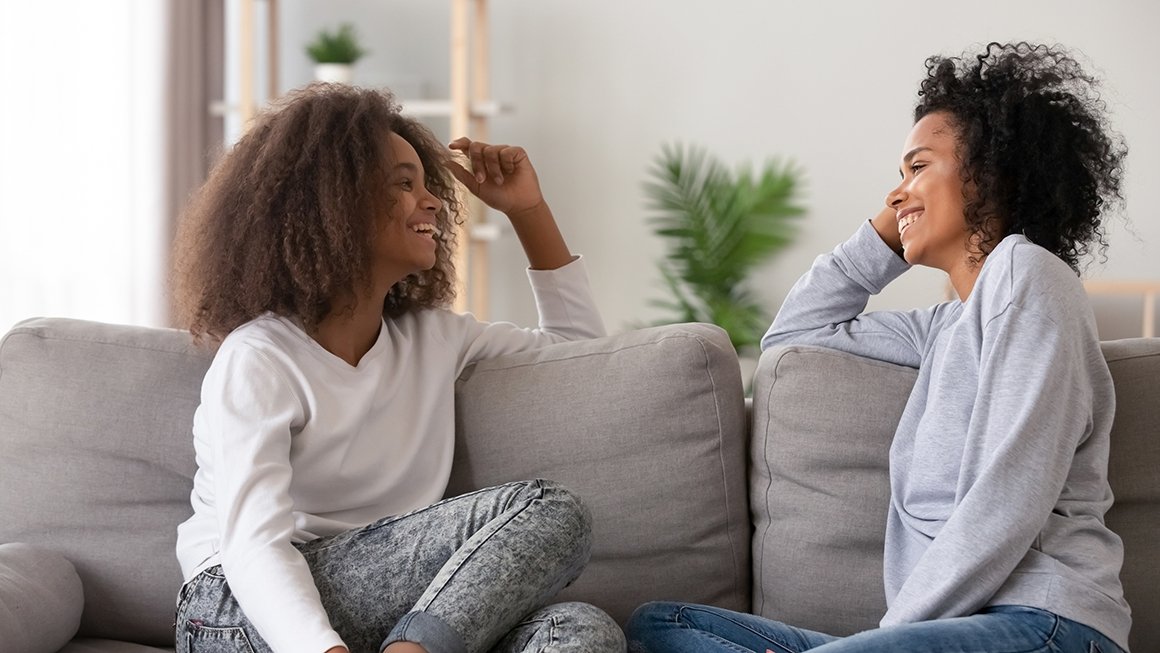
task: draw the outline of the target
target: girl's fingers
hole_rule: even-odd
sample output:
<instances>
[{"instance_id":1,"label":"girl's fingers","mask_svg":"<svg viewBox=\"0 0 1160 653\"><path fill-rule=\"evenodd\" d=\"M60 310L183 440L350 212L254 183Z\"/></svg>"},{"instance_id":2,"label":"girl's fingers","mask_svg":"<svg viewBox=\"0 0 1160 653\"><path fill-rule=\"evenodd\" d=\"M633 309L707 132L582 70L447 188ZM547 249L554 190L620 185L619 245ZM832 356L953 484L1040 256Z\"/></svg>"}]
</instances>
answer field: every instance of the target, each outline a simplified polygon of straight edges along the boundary
<instances>
[{"instance_id":1,"label":"girl's fingers","mask_svg":"<svg viewBox=\"0 0 1160 653\"><path fill-rule=\"evenodd\" d=\"M461 137L456 139L449 144L450 149L461 153L470 161L472 160L471 149L473 142L468 137ZM473 160L472 163L472 170L480 170ZM476 175L476 182L481 182L483 180Z\"/></svg>"},{"instance_id":2,"label":"girl's fingers","mask_svg":"<svg viewBox=\"0 0 1160 653\"><path fill-rule=\"evenodd\" d=\"M478 192L479 182L473 174L456 161L447 161L445 166L459 182L465 186L474 194Z\"/></svg>"},{"instance_id":3,"label":"girl's fingers","mask_svg":"<svg viewBox=\"0 0 1160 653\"><path fill-rule=\"evenodd\" d=\"M505 176L513 174L520 162L527 158L526 151L521 147L516 147L505 145L495 145L474 141L466 137L462 137L450 142L449 148L463 153L471 163L471 168L475 181L481 184L489 178L496 184L502 184Z\"/></svg>"},{"instance_id":4,"label":"girl's fingers","mask_svg":"<svg viewBox=\"0 0 1160 653\"><path fill-rule=\"evenodd\" d=\"M487 145L483 150L483 159L486 166L487 176L491 178L497 185L503 183L503 171L500 159L501 151L507 146L497 145Z\"/></svg>"},{"instance_id":5,"label":"girl's fingers","mask_svg":"<svg viewBox=\"0 0 1160 653\"><path fill-rule=\"evenodd\" d=\"M504 173L509 175L514 173L517 166L520 162L526 158L526 151L521 147L505 147L500 158L501 162L501 166Z\"/></svg>"},{"instance_id":6,"label":"girl's fingers","mask_svg":"<svg viewBox=\"0 0 1160 653\"><path fill-rule=\"evenodd\" d=\"M473 140L468 147L468 154L476 180L481 184L486 180L487 176L484 154L485 144Z\"/></svg>"},{"instance_id":7,"label":"girl's fingers","mask_svg":"<svg viewBox=\"0 0 1160 653\"><path fill-rule=\"evenodd\" d=\"M483 151L485 144L473 141L466 137L460 137L450 143L448 147L452 150L459 151L470 161L471 165L472 175L477 183L483 183L486 177L486 172L483 160Z\"/></svg>"}]
</instances>

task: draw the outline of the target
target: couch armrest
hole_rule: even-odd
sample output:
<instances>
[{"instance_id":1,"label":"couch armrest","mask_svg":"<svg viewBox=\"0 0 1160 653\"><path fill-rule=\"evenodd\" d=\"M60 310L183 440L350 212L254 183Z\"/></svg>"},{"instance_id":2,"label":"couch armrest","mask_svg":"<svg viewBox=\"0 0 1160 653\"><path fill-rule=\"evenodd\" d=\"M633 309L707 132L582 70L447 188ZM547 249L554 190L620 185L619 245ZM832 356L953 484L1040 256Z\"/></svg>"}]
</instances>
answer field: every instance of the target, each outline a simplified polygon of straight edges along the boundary
<instances>
[{"instance_id":1,"label":"couch armrest","mask_svg":"<svg viewBox=\"0 0 1160 653\"><path fill-rule=\"evenodd\" d=\"M188 332L60 318L40 318L21 322L0 340L0 516L0 542L21 542L60 553L76 566L86 595L79 636L173 647L174 599L183 579L174 551L176 528L191 513L190 492L196 467L191 426L202 380L213 352L194 346Z\"/></svg>"},{"instance_id":2,"label":"couch armrest","mask_svg":"<svg viewBox=\"0 0 1160 653\"><path fill-rule=\"evenodd\" d=\"M5 650L18 651L26 653L52 653L62 648L77 632L83 607L84 598L80 579L73 565L62 556L54 552L20 543L0 544L0 639Z\"/></svg>"},{"instance_id":3,"label":"couch armrest","mask_svg":"<svg viewBox=\"0 0 1160 653\"><path fill-rule=\"evenodd\" d=\"M714 325L686 324L645 329L600 339L562 344L478 363L461 377L456 390L456 455L449 495L528 477L555 479L579 494L594 514L593 558L582 576L561 595L561 600L583 600L595 603L623 622L637 605L648 600L667 599L707 602L743 611L750 607L749 522L746 488L744 399L738 360L726 334Z\"/></svg>"}]
</instances>

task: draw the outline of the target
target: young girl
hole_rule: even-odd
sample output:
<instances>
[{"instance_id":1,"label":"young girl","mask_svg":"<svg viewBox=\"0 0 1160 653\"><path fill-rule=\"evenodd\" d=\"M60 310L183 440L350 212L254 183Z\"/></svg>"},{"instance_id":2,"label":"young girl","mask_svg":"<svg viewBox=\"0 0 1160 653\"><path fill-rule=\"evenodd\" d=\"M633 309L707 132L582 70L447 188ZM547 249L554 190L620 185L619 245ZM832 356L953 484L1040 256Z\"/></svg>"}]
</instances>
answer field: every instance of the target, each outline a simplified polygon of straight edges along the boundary
<instances>
[{"instance_id":1,"label":"young girl","mask_svg":"<svg viewBox=\"0 0 1160 653\"><path fill-rule=\"evenodd\" d=\"M1106 474L1114 398L1111 378L1100 349L1093 315L1075 267L1092 242L1103 246L1101 211L1119 199L1124 148L1109 130L1093 82L1064 51L1041 46L991 44L982 55L929 59L912 130L902 150L899 185L886 196L886 208L830 254L821 256L792 290L763 341L763 347L795 343L818 345L919 368L919 375L898 426L890 453L891 500L887 520L884 573L888 609L879 627L844 639L710 607L663 603L644 605L628 625L632 650L672 653L714 651L920 652L1052 651L1076 653L1126 651L1131 618L1118 577L1123 554L1121 540L1103 524L1112 500ZM925 310L864 313L867 300L912 264L945 270L958 298Z\"/></svg>"},{"instance_id":2,"label":"young girl","mask_svg":"<svg viewBox=\"0 0 1160 653\"><path fill-rule=\"evenodd\" d=\"M524 650L623 651L623 634L606 614L586 604L544 605L579 574L589 557L590 517L577 496L546 480L514 483L442 501L452 462L454 381L465 366L481 358L605 334L579 258L571 255L541 194L535 171L521 148L458 140L450 146L468 156L472 172L455 163L422 125L404 116L386 93L336 85L316 85L290 95L277 109L262 116L213 172L182 223L175 251L179 301L194 335L220 343L204 383L193 426L197 464L190 517L178 530L177 554L185 576L177 606L177 650L303 653ZM487 324L446 310L453 293L453 232L459 211L453 177L510 220L531 262L529 274L541 317L539 330L525 330L506 323Z\"/></svg>"}]
</instances>

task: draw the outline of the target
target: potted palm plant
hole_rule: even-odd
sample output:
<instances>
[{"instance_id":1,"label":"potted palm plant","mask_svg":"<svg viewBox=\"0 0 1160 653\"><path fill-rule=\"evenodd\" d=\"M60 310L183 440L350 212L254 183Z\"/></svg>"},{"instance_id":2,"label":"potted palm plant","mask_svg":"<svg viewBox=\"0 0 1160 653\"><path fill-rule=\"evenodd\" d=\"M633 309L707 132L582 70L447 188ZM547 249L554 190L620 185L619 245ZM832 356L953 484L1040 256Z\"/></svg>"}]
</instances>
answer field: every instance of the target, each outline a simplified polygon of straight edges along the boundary
<instances>
[{"instance_id":1,"label":"potted palm plant","mask_svg":"<svg viewBox=\"0 0 1160 653\"><path fill-rule=\"evenodd\" d=\"M315 80L342 83L350 83L353 77L352 72L353 64L368 52L359 44L353 28L350 24L344 24L334 31L323 29L317 35L314 40L306 46L306 51L315 64Z\"/></svg>"},{"instance_id":2,"label":"potted palm plant","mask_svg":"<svg viewBox=\"0 0 1160 653\"><path fill-rule=\"evenodd\" d=\"M746 285L752 271L790 243L795 232L795 219L805 212L797 201L801 172L789 162L769 161L757 173L745 166L734 172L701 148L667 144L650 169L645 188L654 215L649 219L655 234L667 240L667 253L658 266L670 296L652 304L670 310L674 321L710 322L724 328L740 356L756 359L761 338L772 316Z\"/></svg>"}]
</instances>

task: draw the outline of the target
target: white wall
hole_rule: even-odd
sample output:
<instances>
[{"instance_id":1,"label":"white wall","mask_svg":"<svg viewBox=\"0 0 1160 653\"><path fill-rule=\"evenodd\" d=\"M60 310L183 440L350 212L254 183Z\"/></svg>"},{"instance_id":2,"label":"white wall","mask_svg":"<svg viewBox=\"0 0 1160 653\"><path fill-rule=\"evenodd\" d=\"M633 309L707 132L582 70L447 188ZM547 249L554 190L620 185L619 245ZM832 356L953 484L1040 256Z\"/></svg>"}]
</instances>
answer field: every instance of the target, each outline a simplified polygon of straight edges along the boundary
<instances>
[{"instance_id":1,"label":"white wall","mask_svg":"<svg viewBox=\"0 0 1160 653\"><path fill-rule=\"evenodd\" d=\"M700 143L732 164L786 155L801 165L808 175L807 214L795 245L760 273L762 292L773 311L813 257L844 239L860 221L872 216L896 181L899 151L906 135L924 58L933 53L955 54L991 40L1058 41L1084 54L1103 77L1114 122L1130 146L1126 183L1127 211L1134 234L1117 221L1110 232L1109 262L1089 268L1091 278L1160 279L1160 183L1160 77L1156 72L1160 3L1120 0L1103 2L982 0L968 5L879 0L875 2L728 0L711 3L662 0L492 0L494 97L517 106L516 113L495 120L492 139L525 145L538 169L547 195L574 250L586 254L595 291L611 331L663 317L646 303L662 294L654 268L663 244L650 233L641 185L649 164L664 142ZM302 47L319 27L354 21L372 53L357 66L357 83L392 86L406 95L447 92L448 2L437 0L282 0L282 87L307 83L311 71ZM494 246L492 317L530 323L535 315L518 258L518 244L510 233ZM874 307L895 309L941 301L946 288L941 273L923 270L910 272L875 300Z\"/></svg>"}]
</instances>

